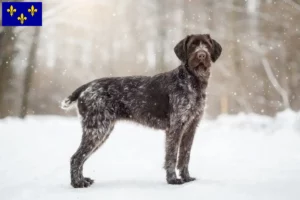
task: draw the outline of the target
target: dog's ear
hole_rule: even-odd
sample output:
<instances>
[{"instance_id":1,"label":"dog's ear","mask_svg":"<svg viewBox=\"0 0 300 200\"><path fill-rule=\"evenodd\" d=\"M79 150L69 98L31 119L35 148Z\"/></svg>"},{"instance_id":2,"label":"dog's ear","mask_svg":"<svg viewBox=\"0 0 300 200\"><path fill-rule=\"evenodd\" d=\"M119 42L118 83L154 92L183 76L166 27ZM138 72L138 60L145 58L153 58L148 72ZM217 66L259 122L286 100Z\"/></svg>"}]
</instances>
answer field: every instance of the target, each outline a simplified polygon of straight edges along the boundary
<instances>
[{"instance_id":1,"label":"dog's ear","mask_svg":"<svg viewBox=\"0 0 300 200\"><path fill-rule=\"evenodd\" d=\"M187 35L189 36L187 36L183 39L174 47L174 51L176 55L182 62L186 62L187 58L187 46L188 40L189 40L191 36Z\"/></svg>"},{"instance_id":2,"label":"dog's ear","mask_svg":"<svg viewBox=\"0 0 300 200\"><path fill-rule=\"evenodd\" d=\"M209 41L212 41L210 34L205 34L203 35L207 37Z\"/></svg>"},{"instance_id":3,"label":"dog's ear","mask_svg":"<svg viewBox=\"0 0 300 200\"><path fill-rule=\"evenodd\" d=\"M212 38L213 49L211 54L211 58L214 63L219 57L221 55L222 49L221 45L213 39Z\"/></svg>"}]
</instances>

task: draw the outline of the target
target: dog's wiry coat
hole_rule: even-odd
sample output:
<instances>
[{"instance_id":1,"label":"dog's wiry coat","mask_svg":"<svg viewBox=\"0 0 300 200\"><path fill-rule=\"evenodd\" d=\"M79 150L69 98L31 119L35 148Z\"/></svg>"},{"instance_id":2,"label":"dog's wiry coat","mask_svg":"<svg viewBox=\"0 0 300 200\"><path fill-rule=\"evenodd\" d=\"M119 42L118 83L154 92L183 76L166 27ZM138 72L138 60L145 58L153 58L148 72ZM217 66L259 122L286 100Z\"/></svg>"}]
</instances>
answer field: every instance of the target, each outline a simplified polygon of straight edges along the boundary
<instances>
[{"instance_id":1,"label":"dog's wiry coat","mask_svg":"<svg viewBox=\"0 0 300 200\"><path fill-rule=\"evenodd\" d=\"M172 71L156 75L152 77L141 76L105 78L95 80L80 87L71 94L63 103L62 107L66 110L72 103L77 102L77 107L81 120L83 132L81 143L78 149L71 159L71 183L73 187L87 187L93 183L92 179L83 177L82 172L84 163L89 157L93 153L106 141L113 129L115 122L122 119L131 120L156 129L161 129L166 131L166 151L164 168L166 169L167 177L167 182L171 184L181 184L195 179L189 176L188 166L190 157L190 153L196 127L203 114L205 104L206 90L210 73L210 63L215 61L221 54L221 46L207 35L193 35L186 38L179 43L175 48L175 53L183 63L180 66ZM181 177L178 178L175 171L176 163ZM203 57L199 56L201 52Z\"/></svg>"}]
</instances>

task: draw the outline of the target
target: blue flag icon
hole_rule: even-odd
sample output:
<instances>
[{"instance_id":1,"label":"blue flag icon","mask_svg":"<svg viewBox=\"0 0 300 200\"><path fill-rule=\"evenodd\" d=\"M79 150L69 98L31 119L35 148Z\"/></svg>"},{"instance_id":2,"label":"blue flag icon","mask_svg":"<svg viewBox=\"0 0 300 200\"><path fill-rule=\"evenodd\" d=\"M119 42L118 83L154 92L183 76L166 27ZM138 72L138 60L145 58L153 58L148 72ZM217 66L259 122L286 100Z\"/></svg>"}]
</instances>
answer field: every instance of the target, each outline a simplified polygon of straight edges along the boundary
<instances>
[{"instance_id":1,"label":"blue flag icon","mask_svg":"<svg viewBox=\"0 0 300 200\"><path fill-rule=\"evenodd\" d=\"M2 26L42 26L42 2L2 2Z\"/></svg>"}]
</instances>

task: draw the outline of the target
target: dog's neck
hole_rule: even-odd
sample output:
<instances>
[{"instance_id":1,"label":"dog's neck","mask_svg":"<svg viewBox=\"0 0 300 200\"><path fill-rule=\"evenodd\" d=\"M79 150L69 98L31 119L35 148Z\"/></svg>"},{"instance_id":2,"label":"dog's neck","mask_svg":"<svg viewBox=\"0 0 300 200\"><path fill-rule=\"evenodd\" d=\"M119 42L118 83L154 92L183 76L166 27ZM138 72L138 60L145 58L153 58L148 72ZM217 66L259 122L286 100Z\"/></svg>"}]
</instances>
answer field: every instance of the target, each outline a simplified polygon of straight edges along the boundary
<instances>
[{"instance_id":1,"label":"dog's neck","mask_svg":"<svg viewBox=\"0 0 300 200\"><path fill-rule=\"evenodd\" d=\"M193 83L194 84L199 84L203 86L207 87L208 82L210 75L210 67L205 69L201 68L199 68L196 72L196 70L194 71L190 70L190 69L187 65L187 63L182 63L182 65L181 65L183 69L187 74L189 77L189 78Z\"/></svg>"},{"instance_id":2,"label":"dog's neck","mask_svg":"<svg viewBox=\"0 0 300 200\"><path fill-rule=\"evenodd\" d=\"M192 87L193 88L200 91L205 91L207 87L208 83L208 80L210 76L210 69L208 69L205 71L195 74L195 72L188 70L189 68L182 63L179 67L179 74L180 78L187 80L188 80Z\"/></svg>"}]
</instances>

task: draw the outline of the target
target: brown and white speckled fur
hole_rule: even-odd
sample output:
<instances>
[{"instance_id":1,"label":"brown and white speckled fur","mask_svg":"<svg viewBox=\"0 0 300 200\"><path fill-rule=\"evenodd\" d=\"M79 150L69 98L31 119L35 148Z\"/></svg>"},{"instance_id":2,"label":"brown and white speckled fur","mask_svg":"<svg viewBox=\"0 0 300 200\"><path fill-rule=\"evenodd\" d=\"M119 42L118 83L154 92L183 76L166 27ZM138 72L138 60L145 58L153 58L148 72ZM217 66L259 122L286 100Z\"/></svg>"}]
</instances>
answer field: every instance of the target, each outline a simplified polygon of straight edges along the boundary
<instances>
[{"instance_id":1,"label":"brown and white speckled fur","mask_svg":"<svg viewBox=\"0 0 300 200\"><path fill-rule=\"evenodd\" d=\"M221 54L222 49L220 45L207 34L189 35L177 44L174 49L175 53L182 63L179 67L171 71L156 75L151 77L144 76L119 77L98 79L81 86L62 102L62 108L66 109L76 102L82 125L83 134L80 146L71 159L71 185L76 188L87 187L93 183L92 179L84 177L82 173L84 163L89 157L93 153L106 141L113 129L114 125L117 120L131 120L152 128L166 130L165 157L165 161L166 179L169 184L180 184L195 180L190 176L188 168L190 158L190 154L196 128L204 112L206 94L206 90L210 73L211 62L215 62ZM181 177L177 177L175 170L177 166Z\"/></svg>"}]
</instances>

